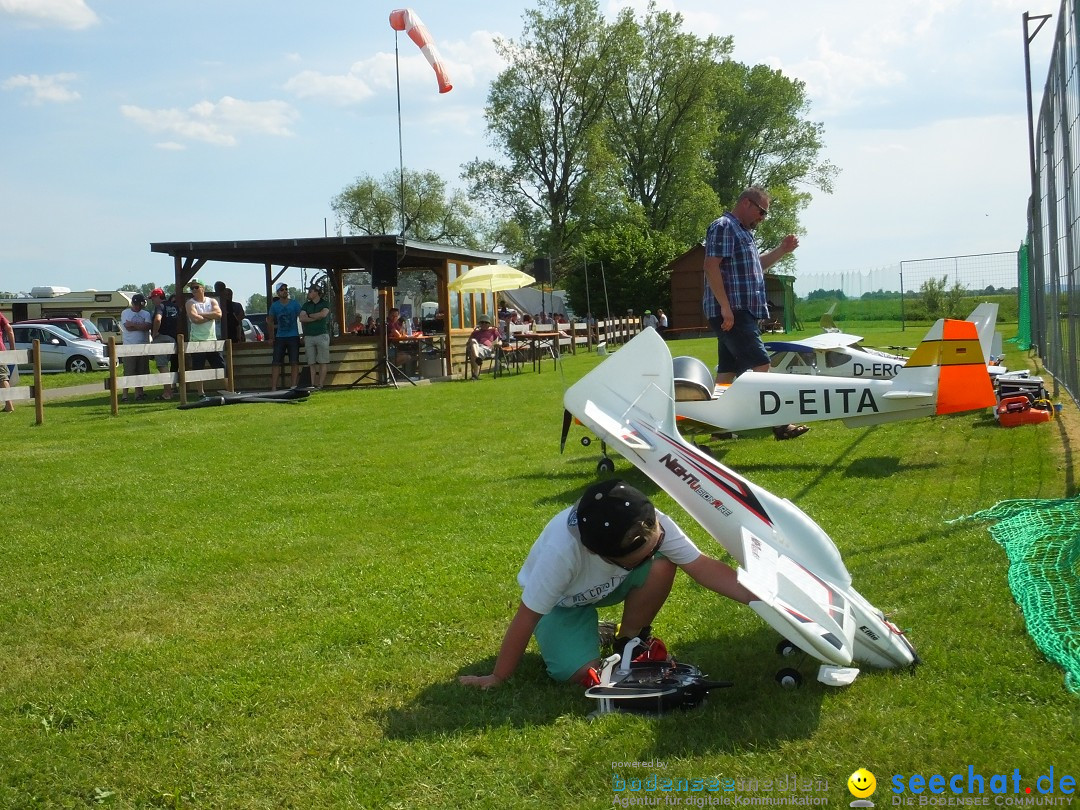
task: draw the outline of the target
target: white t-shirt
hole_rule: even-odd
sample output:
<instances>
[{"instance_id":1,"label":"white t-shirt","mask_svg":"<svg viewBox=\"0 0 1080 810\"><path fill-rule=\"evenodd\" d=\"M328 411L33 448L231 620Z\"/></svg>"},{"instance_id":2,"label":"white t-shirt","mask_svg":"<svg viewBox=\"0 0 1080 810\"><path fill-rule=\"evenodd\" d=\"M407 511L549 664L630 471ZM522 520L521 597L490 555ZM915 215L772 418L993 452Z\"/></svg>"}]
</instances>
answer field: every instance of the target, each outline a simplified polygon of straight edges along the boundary
<instances>
[{"instance_id":1,"label":"white t-shirt","mask_svg":"<svg viewBox=\"0 0 1080 810\"><path fill-rule=\"evenodd\" d=\"M139 321L151 326L153 319L153 314L144 308L137 312L130 308L126 308L121 315L122 341L126 344L145 344L150 342L150 330L128 329L128 322Z\"/></svg>"},{"instance_id":2,"label":"white t-shirt","mask_svg":"<svg viewBox=\"0 0 1080 810\"><path fill-rule=\"evenodd\" d=\"M547 524L533 545L518 575L518 582L523 587L522 602L527 608L541 614L547 614L555 607L577 607L600 601L616 590L631 573L591 552L581 543L577 529L576 505L559 513ZM685 565L697 559L702 553L672 519L657 510L656 514L666 534L659 554L677 565Z\"/></svg>"}]
</instances>

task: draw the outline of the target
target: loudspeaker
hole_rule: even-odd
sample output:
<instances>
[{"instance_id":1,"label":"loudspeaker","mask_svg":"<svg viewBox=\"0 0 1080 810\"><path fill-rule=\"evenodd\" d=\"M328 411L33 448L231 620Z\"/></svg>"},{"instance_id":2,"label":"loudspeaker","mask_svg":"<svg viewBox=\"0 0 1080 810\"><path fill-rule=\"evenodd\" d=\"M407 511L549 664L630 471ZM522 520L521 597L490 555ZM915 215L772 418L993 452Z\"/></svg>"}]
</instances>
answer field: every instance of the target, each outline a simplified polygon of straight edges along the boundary
<instances>
[{"instance_id":1,"label":"loudspeaker","mask_svg":"<svg viewBox=\"0 0 1080 810\"><path fill-rule=\"evenodd\" d=\"M534 259L533 266L533 275L538 283L551 284L551 275L550 260L544 257Z\"/></svg>"},{"instance_id":2,"label":"loudspeaker","mask_svg":"<svg viewBox=\"0 0 1080 810\"><path fill-rule=\"evenodd\" d=\"M388 250L375 250L373 253L372 286L378 288L391 288L396 286L398 282L398 264L396 251Z\"/></svg>"}]
</instances>

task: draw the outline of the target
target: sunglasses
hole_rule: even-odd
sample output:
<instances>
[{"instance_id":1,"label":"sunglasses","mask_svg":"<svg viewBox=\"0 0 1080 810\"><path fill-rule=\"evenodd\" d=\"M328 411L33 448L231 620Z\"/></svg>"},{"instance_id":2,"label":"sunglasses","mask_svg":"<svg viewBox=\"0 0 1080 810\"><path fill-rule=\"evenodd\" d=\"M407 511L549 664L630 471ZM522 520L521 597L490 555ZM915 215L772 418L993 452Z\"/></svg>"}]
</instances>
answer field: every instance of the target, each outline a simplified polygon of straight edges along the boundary
<instances>
[{"instance_id":1,"label":"sunglasses","mask_svg":"<svg viewBox=\"0 0 1080 810\"><path fill-rule=\"evenodd\" d=\"M661 524L659 538L651 551L635 564L632 566L628 566L605 557L606 561L626 571L631 572L640 568L649 562L662 547L665 537L665 530Z\"/></svg>"},{"instance_id":2,"label":"sunglasses","mask_svg":"<svg viewBox=\"0 0 1080 810\"><path fill-rule=\"evenodd\" d=\"M768 209L762 207L755 201L753 199L747 198L749 202L757 208L763 218L767 217L769 212Z\"/></svg>"}]
</instances>

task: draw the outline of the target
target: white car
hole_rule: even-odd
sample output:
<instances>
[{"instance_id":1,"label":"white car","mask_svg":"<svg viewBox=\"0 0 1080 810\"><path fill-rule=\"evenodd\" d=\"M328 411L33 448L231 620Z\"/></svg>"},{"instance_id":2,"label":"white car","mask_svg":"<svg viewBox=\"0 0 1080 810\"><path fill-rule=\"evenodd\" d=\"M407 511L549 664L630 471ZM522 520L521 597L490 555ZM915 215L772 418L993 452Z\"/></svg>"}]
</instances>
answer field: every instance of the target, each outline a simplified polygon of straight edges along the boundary
<instances>
[{"instance_id":1,"label":"white car","mask_svg":"<svg viewBox=\"0 0 1080 810\"><path fill-rule=\"evenodd\" d=\"M78 339L62 328L45 324L13 324L12 328L14 333L16 350L32 350L34 339L40 342L42 372L72 372L81 373L100 370L108 370L109 363L103 342ZM28 371L32 369L32 364L20 364L20 369Z\"/></svg>"}]
</instances>

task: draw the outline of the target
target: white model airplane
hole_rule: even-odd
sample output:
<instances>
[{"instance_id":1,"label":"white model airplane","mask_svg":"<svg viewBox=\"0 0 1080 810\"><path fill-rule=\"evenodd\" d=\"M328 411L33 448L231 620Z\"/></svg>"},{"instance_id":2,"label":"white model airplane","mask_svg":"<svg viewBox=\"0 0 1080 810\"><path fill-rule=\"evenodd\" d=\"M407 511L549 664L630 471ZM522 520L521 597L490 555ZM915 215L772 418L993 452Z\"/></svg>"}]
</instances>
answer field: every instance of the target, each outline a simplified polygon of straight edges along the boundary
<instances>
[{"instance_id":1,"label":"white model airplane","mask_svg":"<svg viewBox=\"0 0 1080 810\"><path fill-rule=\"evenodd\" d=\"M907 358L862 346L862 336L843 333L834 327L822 327L827 330L822 334L791 341L770 341L764 343L773 372L813 375L825 375L855 378L892 379L906 362ZM999 343L995 351L996 322L998 307L997 303L982 303L965 319L975 324L984 358L992 375L1005 371L994 362L1001 351Z\"/></svg>"},{"instance_id":2,"label":"white model airplane","mask_svg":"<svg viewBox=\"0 0 1080 810\"><path fill-rule=\"evenodd\" d=\"M902 632L853 588L850 576L834 543L816 523L787 499L781 499L755 485L682 439L676 426L673 363L665 342L649 327L565 392L564 408L661 486L739 562L738 580L758 597L749 606L798 648L823 662L817 678L830 686L850 683L859 672L851 663L860 662L888 669L916 664L918 656ZM791 682L793 670L781 670L781 674Z\"/></svg>"},{"instance_id":3,"label":"white model airplane","mask_svg":"<svg viewBox=\"0 0 1080 810\"><path fill-rule=\"evenodd\" d=\"M712 387L712 372L696 358L676 357L675 368L679 369L680 395L675 409L679 417L729 431L746 430L793 423L839 419L850 427L979 409L996 405L992 383L984 360L976 324L969 321L939 320L892 379L848 378L823 375L799 375L749 371L737 377L730 385Z\"/></svg>"}]
</instances>

